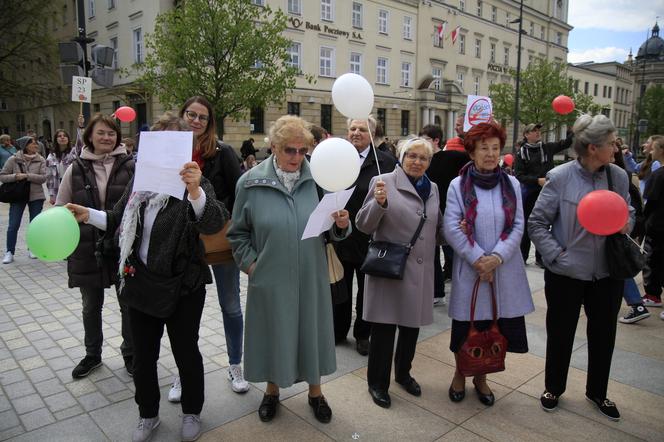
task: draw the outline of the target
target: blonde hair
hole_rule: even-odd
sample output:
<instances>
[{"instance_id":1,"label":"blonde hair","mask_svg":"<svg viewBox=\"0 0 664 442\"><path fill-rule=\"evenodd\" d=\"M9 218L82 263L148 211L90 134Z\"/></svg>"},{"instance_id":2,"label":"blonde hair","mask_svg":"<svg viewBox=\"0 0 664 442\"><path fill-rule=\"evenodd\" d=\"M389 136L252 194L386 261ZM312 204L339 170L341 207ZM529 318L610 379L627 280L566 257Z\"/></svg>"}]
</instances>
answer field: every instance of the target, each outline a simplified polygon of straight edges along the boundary
<instances>
[{"instance_id":1,"label":"blonde hair","mask_svg":"<svg viewBox=\"0 0 664 442\"><path fill-rule=\"evenodd\" d=\"M0 143L2 143L6 141L11 141L11 139L10 135L6 134L2 134L1 136L0 134Z\"/></svg>"},{"instance_id":2,"label":"blonde hair","mask_svg":"<svg viewBox=\"0 0 664 442\"><path fill-rule=\"evenodd\" d=\"M275 121L270 128L269 134L269 138L273 146L281 150L284 148L286 143L296 139L304 141L307 147L312 146L314 137L308 128L309 124L303 119L293 115L285 115Z\"/></svg>"},{"instance_id":3,"label":"blonde hair","mask_svg":"<svg viewBox=\"0 0 664 442\"><path fill-rule=\"evenodd\" d=\"M430 158L433 154L433 147L430 141L420 137L412 136L404 140L400 140L397 145L397 153L399 158L399 162L403 165L403 159L406 153L410 150L417 147L423 147L427 152Z\"/></svg>"}]
</instances>

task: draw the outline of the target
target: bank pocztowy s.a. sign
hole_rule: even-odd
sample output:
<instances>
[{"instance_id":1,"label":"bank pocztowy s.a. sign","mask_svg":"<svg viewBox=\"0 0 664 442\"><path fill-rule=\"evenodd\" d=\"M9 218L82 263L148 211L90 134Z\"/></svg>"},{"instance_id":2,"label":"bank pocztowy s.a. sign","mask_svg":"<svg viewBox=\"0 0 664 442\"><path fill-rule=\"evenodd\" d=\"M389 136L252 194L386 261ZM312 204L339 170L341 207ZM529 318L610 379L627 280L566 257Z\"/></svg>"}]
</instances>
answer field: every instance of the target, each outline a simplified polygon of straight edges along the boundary
<instances>
[{"instance_id":1,"label":"bank pocztowy s.a. sign","mask_svg":"<svg viewBox=\"0 0 664 442\"><path fill-rule=\"evenodd\" d=\"M294 17L289 17L288 20L293 28L298 29L302 28L331 35L344 37L348 39L363 40L360 32L352 31L347 31L329 26L327 24L313 23Z\"/></svg>"}]
</instances>

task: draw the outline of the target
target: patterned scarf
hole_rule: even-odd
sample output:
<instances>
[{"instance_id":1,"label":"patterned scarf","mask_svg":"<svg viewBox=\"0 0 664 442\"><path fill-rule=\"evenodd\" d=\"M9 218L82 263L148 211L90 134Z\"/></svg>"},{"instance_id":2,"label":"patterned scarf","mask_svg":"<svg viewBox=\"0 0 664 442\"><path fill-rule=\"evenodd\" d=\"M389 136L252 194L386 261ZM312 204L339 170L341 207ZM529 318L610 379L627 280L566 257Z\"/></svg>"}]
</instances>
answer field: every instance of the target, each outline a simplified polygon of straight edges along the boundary
<instances>
[{"instance_id":1,"label":"patterned scarf","mask_svg":"<svg viewBox=\"0 0 664 442\"><path fill-rule=\"evenodd\" d=\"M424 175L418 179L415 179L407 175L409 180L414 187L421 199L426 203L431 191L431 182L429 178L425 175Z\"/></svg>"},{"instance_id":2,"label":"patterned scarf","mask_svg":"<svg viewBox=\"0 0 664 442\"><path fill-rule=\"evenodd\" d=\"M469 162L460 171L461 180L460 185L465 211L465 220L467 224L467 235L470 245L474 246L474 239L473 237L475 222L477 215L477 207L478 201L474 186L476 185L483 189L492 189L497 185L501 185L502 205L505 215L505 223L499 239L505 240L511 232L513 227L516 211L517 204L515 192L508 175L499 166L490 174L480 173L475 167L474 162Z\"/></svg>"},{"instance_id":3,"label":"patterned scarf","mask_svg":"<svg viewBox=\"0 0 664 442\"><path fill-rule=\"evenodd\" d=\"M285 186L289 193L291 193L296 183L300 177L300 169L294 172L287 172L280 169L278 165L276 159L276 155L273 158L273 165L277 176L280 182Z\"/></svg>"}]
</instances>

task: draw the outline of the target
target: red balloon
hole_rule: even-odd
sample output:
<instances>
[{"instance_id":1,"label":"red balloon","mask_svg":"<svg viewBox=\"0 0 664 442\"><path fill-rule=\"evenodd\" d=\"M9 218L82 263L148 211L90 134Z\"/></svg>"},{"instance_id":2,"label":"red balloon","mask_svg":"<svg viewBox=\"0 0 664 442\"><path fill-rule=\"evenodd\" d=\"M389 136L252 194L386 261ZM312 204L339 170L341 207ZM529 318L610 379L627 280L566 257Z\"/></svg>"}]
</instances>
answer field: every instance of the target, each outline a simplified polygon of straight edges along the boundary
<instances>
[{"instance_id":1,"label":"red balloon","mask_svg":"<svg viewBox=\"0 0 664 442\"><path fill-rule=\"evenodd\" d=\"M570 97L563 95L558 95L552 102L552 107L557 114L565 115L570 113L574 110L575 106L574 102Z\"/></svg>"},{"instance_id":2,"label":"red balloon","mask_svg":"<svg viewBox=\"0 0 664 442\"><path fill-rule=\"evenodd\" d=\"M606 190L597 190L589 193L582 198L577 207L577 216L580 224L591 233L604 236L613 234L619 232L627 222L629 217L629 213L626 201L618 194L612 191Z\"/></svg>"},{"instance_id":3,"label":"red balloon","mask_svg":"<svg viewBox=\"0 0 664 442\"><path fill-rule=\"evenodd\" d=\"M129 122L133 121L136 117L136 113L134 109L128 106L122 106L117 109L114 114L116 118L123 122Z\"/></svg>"},{"instance_id":4,"label":"red balloon","mask_svg":"<svg viewBox=\"0 0 664 442\"><path fill-rule=\"evenodd\" d=\"M503 158L503 161L507 166L512 167L514 160L514 158L512 154L505 154Z\"/></svg>"}]
</instances>

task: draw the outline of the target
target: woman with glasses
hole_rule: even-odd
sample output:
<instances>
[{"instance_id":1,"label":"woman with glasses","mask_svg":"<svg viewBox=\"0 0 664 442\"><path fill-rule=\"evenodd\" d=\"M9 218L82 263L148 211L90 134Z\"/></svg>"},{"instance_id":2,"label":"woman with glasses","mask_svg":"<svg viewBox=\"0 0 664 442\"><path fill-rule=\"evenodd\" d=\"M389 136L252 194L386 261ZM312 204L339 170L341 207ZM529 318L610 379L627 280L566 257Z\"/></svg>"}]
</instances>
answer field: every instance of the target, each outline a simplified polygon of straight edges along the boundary
<instances>
[{"instance_id":1,"label":"woman with glasses","mask_svg":"<svg viewBox=\"0 0 664 442\"><path fill-rule=\"evenodd\" d=\"M180 110L179 116L185 120L195 135L194 142L193 160L199 165L204 177L208 179L214 188L216 197L229 211L232 209L235 198L236 183L241 174L239 160L232 147L218 140L216 132L216 124L212 107L206 98L199 96L193 96L186 101ZM249 385L244 378L241 364L242 358L243 320L240 298L239 270L234 261L211 265L216 284L218 299L221 306L229 364L228 375L232 390L237 393L246 393L249 389ZM182 394L180 379L176 377L169 393L169 402L179 402Z\"/></svg>"},{"instance_id":2,"label":"woman with glasses","mask_svg":"<svg viewBox=\"0 0 664 442\"><path fill-rule=\"evenodd\" d=\"M398 148L400 164L392 172L372 178L366 198L356 217L356 227L374 240L405 244L412 240L421 222L424 221L407 259L403 280L390 279L369 275L365 276L363 319L372 324L367 377L369 393L378 406L389 408L392 403L388 392L395 335L398 326L399 332L395 356L395 379L410 395L421 396L421 387L410 373L420 327L433 323L434 244L442 242L442 218L439 208L438 188L425 174L433 154L433 148L430 142L420 137L400 142Z\"/></svg>"},{"instance_id":3,"label":"woman with glasses","mask_svg":"<svg viewBox=\"0 0 664 442\"><path fill-rule=\"evenodd\" d=\"M317 420L325 424L331 420L332 412L321 391L321 376L334 373L336 365L331 295L323 236L300 240L310 215L319 203L317 187L312 177L308 162L304 160L313 139L305 121L295 116L282 116L271 127L269 136L273 154L257 166L248 171L240 178L228 237L233 249L233 255L240 268L248 274L245 347L245 376L251 382L267 382L266 392L258 411L260 420L267 422L274 418L279 402L279 390L305 380L309 385L309 403ZM350 229L348 211L341 210L332 214L335 223L328 233L335 240L345 239Z\"/></svg>"}]
</instances>

